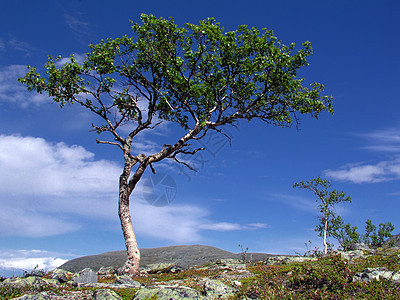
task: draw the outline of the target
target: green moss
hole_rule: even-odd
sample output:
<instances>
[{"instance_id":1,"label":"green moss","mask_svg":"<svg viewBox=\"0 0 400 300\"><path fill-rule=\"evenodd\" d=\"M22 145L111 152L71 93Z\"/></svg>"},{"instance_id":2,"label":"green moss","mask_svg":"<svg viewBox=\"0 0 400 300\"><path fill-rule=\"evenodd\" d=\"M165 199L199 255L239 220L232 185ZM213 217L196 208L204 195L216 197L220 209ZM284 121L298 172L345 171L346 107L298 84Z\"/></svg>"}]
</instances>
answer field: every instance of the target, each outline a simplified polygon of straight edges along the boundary
<instances>
[{"instance_id":1,"label":"green moss","mask_svg":"<svg viewBox=\"0 0 400 300\"><path fill-rule=\"evenodd\" d=\"M113 290L124 300L131 300L135 295L138 289L135 289L124 288L120 289L111 289Z\"/></svg>"}]
</instances>

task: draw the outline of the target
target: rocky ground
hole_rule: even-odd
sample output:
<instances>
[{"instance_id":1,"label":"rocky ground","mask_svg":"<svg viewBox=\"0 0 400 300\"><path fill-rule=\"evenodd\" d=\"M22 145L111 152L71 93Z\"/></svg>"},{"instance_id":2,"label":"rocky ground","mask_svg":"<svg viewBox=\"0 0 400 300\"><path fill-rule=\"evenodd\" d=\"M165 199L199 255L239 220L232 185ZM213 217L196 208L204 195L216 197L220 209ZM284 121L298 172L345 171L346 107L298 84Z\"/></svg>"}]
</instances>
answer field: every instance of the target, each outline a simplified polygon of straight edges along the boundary
<instances>
[{"instance_id":1,"label":"rocky ground","mask_svg":"<svg viewBox=\"0 0 400 300\"><path fill-rule=\"evenodd\" d=\"M39 271L24 278L17 277L7 279L0 283L0 299L38 300L43 299L119 299L400 299L400 250L396 247L373 250L365 248L350 251L333 253L327 257L274 256L268 255L257 262L244 261L237 258L219 258L204 266L195 266L191 263L183 267L174 262L153 263L142 268L142 277L131 277L118 274L118 266L105 265L97 269L86 268L78 272L69 272L66 268L72 269L71 264L46 274ZM173 249L169 247L161 254L172 259ZM201 246L199 250L204 260L211 255L201 251L208 249ZM224 253L214 248L211 256ZM102 257L107 258L108 254ZM184 252L179 253L184 256Z\"/></svg>"}]
</instances>

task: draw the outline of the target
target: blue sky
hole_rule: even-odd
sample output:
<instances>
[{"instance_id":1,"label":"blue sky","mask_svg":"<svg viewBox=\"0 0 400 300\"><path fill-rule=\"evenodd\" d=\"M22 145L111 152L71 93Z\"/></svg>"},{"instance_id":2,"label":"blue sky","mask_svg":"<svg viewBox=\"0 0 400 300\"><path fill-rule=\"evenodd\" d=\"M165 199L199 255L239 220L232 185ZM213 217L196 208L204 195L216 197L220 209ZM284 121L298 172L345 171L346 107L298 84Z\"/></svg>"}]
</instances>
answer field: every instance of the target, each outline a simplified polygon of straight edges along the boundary
<instances>
[{"instance_id":1,"label":"blue sky","mask_svg":"<svg viewBox=\"0 0 400 300\"><path fill-rule=\"evenodd\" d=\"M18 268L29 269L37 264L44 268L52 268L71 258L125 249L117 213L118 178L122 167L121 151L113 146L96 144L97 135L89 131L95 118L79 106L67 106L62 110L46 96L27 92L16 80L24 74L28 64L40 67L45 64L48 54L66 57L73 53L79 58L88 51L87 44L131 33L129 19L138 22L141 13L151 13L158 17L172 17L180 25L214 17L229 31L242 24L271 29L286 44L311 41L314 50L309 66L301 72L307 83L320 82L326 86L326 94L333 95L335 115L322 114L318 120L302 117L299 128L286 129L269 127L260 122L240 123L238 127L229 129L232 139L232 146L217 135L203 141L208 149L192 160L200 172L194 173L170 163L162 163L156 168L176 185L171 204L161 207L151 205L145 200L149 182L139 185L131 200L131 208L139 246L143 248L187 244L206 244L239 253L238 243L254 252L292 254L305 251L305 242L311 240L314 246L322 246L313 229L317 221L316 203L311 192L291 188L294 182L321 176L330 180L334 188L345 191L354 202L338 209L345 221L363 228L368 217L376 224L388 221L400 228L398 213L400 206L400 95L399 91L400 41L398 37L400 8L399 1L208 1L113 1L66 0L30 1L0 1L0 273L7 274ZM137 149L149 154L184 132L170 124L164 124L154 133L139 137L135 145Z\"/></svg>"}]
</instances>

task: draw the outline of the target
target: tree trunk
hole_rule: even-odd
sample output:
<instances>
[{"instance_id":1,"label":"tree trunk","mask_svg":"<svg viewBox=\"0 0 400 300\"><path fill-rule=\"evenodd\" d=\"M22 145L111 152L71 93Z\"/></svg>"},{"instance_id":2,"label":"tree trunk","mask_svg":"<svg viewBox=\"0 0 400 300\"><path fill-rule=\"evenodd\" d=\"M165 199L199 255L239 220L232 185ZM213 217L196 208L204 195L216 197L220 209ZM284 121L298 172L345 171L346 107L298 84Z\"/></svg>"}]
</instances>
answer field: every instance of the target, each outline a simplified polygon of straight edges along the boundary
<instances>
[{"instance_id":1,"label":"tree trunk","mask_svg":"<svg viewBox=\"0 0 400 300\"><path fill-rule=\"evenodd\" d=\"M327 231L328 221L326 220L325 219L324 235L323 237L324 251L325 256L327 253L327 245L326 241L327 235Z\"/></svg>"},{"instance_id":2,"label":"tree trunk","mask_svg":"<svg viewBox=\"0 0 400 300\"><path fill-rule=\"evenodd\" d=\"M125 241L127 252L127 260L123 267L122 272L126 274L138 275L139 273L140 253L133 228L132 222L129 209L129 201L122 200L122 202L120 198L119 205L119 215L122 229Z\"/></svg>"},{"instance_id":3,"label":"tree trunk","mask_svg":"<svg viewBox=\"0 0 400 300\"><path fill-rule=\"evenodd\" d=\"M127 178L124 174L120 176L119 199L119 204L118 211L122 229L125 241L127 252L127 260L122 269L122 273L126 274L137 275L139 274L140 253L133 228L129 205L130 201L129 200L130 195Z\"/></svg>"},{"instance_id":4,"label":"tree trunk","mask_svg":"<svg viewBox=\"0 0 400 300\"><path fill-rule=\"evenodd\" d=\"M159 161L167 157L173 153L182 149L187 141L192 138L202 130L202 127L196 124L195 128L184 136L172 147L167 147L158 153L146 158L144 154L141 154L134 158L130 155L131 151L131 139L125 141L124 150L125 165L124 170L120 177L119 186L119 206L118 211L127 251L127 260L122 269L122 273L134 275L139 275L140 252L137 243L133 228L129 205L129 199L132 192L144 173L145 170L151 163ZM131 169L137 162L141 163L133 175L130 179Z\"/></svg>"}]
</instances>

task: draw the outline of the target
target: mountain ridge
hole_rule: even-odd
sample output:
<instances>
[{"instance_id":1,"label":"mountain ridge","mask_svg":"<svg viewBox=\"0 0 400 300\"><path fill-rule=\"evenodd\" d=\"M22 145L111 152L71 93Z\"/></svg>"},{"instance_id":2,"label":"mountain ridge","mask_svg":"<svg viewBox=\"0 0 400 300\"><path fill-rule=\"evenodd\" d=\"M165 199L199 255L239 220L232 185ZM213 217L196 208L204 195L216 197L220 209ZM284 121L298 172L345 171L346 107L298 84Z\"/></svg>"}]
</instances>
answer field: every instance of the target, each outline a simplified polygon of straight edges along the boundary
<instances>
[{"instance_id":1,"label":"mountain ridge","mask_svg":"<svg viewBox=\"0 0 400 300\"><path fill-rule=\"evenodd\" d=\"M234 253L211 246L197 245L181 245L179 246L170 246L154 248L146 248L140 249L141 256L140 267L156 263L173 263L182 267L192 267L196 265L202 265L222 259L242 259L244 253ZM85 268L90 268L96 271L98 271L102 266L107 267L111 266L117 268L121 267L127 259L126 250L119 251L111 251L95 255L85 256L73 259L65 263L58 268L73 272L78 272ZM246 260L259 261L264 260L269 257L277 255L263 253L246 253Z\"/></svg>"}]
</instances>

